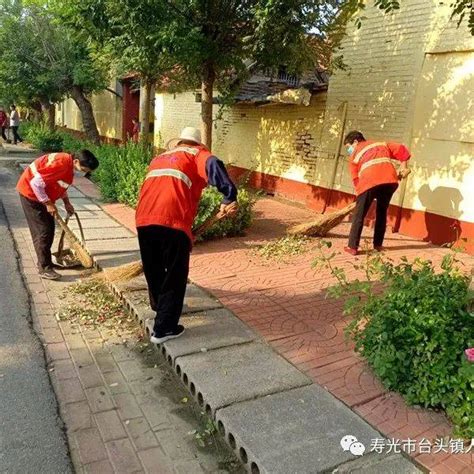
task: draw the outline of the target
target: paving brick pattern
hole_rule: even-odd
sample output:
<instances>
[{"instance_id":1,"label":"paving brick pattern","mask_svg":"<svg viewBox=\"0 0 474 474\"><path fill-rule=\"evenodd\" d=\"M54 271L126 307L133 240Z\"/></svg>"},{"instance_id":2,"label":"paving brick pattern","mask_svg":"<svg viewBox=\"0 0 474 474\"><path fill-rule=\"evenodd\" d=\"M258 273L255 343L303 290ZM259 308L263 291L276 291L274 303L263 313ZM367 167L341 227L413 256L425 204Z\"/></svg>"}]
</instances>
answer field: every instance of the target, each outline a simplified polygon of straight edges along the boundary
<instances>
[{"instance_id":1,"label":"paving brick pattern","mask_svg":"<svg viewBox=\"0 0 474 474\"><path fill-rule=\"evenodd\" d=\"M211 293L242 320L262 335L278 352L359 414L387 437L401 440L426 438L432 440L451 434L452 428L442 413L407 406L399 395L387 392L361 358L354 352L352 344L345 339L343 331L347 321L342 313L343 302L326 299L325 291L334 281L328 271L316 270L310 264L319 251L313 250L285 262L266 262L254 253L257 247L271 240L284 236L287 226L314 218L314 213L276 199L265 198L257 201L255 222L246 236L198 244L192 253L190 279ZM408 259L425 258L439 264L448 250L388 231L386 240L387 256L396 261L405 255ZM474 454L433 453L429 454L410 453L418 462L435 473L461 473L474 472ZM327 238L333 245L332 249L342 253L334 260L338 266L347 270L349 277L359 276L351 265L348 256L342 252L349 230L349 223L343 223ZM123 225L134 231L134 211L120 204L106 205L103 209ZM463 256L464 264L474 266L474 257ZM364 229L363 239L371 239L371 229Z\"/></svg>"}]
</instances>

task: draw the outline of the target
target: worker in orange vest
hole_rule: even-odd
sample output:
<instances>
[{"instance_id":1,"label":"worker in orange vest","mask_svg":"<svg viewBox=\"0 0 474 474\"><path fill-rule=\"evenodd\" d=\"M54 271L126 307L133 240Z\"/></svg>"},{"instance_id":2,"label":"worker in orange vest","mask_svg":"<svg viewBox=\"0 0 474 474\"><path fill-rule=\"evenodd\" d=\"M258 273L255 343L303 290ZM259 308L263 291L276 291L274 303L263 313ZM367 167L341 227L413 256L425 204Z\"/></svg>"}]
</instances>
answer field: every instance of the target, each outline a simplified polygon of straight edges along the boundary
<instances>
[{"instance_id":1,"label":"worker in orange vest","mask_svg":"<svg viewBox=\"0 0 474 474\"><path fill-rule=\"evenodd\" d=\"M411 156L409 150L402 144L390 142L378 142L366 140L363 134L359 131L352 131L345 136L344 144L350 157L349 166L356 193L357 199L351 227L348 246L344 250L353 256L357 256L364 220L374 199L377 203L373 243L375 251L382 251L386 228L388 208L392 197L398 187L399 180L406 178L410 172L408 162ZM400 165L399 171L395 166L397 161Z\"/></svg>"},{"instance_id":2,"label":"worker in orange vest","mask_svg":"<svg viewBox=\"0 0 474 474\"><path fill-rule=\"evenodd\" d=\"M200 131L188 126L182 132L179 138L171 140L167 146L168 150L152 160L140 192L136 215L136 223L143 268L148 285L151 307L156 313L153 332L150 339L152 343L161 343L184 334L184 327L178 324L182 310L188 277L190 253L193 242L192 226L197 213L199 201L203 190L208 184L216 187L224 195L220 211L230 216L237 211L237 189L230 179L223 163L219 160L202 144Z\"/></svg>"},{"instance_id":3,"label":"worker in orange vest","mask_svg":"<svg viewBox=\"0 0 474 474\"><path fill-rule=\"evenodd\" d=\"M38 268L40 276L45 279L56 280L62 276L53 269L51 249L54 239L55 224L54 215L57 211L55 203L58 199L62 199L68 214L74 214L74 208L67 195L67 189L73 183L74 170L78 171L85 175L96 169L99 163L96 157L87 149L74 154L62 153L54 153L43 155L30 164L21 175L16 188L20 195L21 202L31 234L38 261Z\"/></svg>"}]
</instances>

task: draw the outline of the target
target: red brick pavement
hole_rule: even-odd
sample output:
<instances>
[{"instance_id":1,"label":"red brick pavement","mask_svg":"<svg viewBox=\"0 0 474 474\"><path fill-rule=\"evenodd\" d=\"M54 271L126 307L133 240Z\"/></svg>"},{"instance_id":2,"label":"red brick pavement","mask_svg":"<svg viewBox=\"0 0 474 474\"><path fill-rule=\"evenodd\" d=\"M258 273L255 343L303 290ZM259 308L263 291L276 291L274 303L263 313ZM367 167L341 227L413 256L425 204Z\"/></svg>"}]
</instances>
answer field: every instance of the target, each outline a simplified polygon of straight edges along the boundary
<instances>
[{"instance_id":1,"label":"red brick pavement","mask_svg":"<svg viewBox=\"0 0 474 474\"><path fill-rule=\"evenodd\" d=\"M345 339L343 331L347 321L342 313L342 302L326 299L324 290L334 282L328 271L312 269L311 262L318 252L314 249L287 262L266 262L254 252L259 245L283 236L288 225L305 221L315 216L311 211L275 199L266 198L257 201L255 222L246 236L209 242L195 246L192 257L190 279L213 294L239 317L257 331L281 354L363 417L387 437L403 440L415 439L419 442L424 438L432 441L451 434L451 425L442 413L407 406L399 395L387 392L364 362L353 350L353 345ZM396 261L405 255L409 260L419 256L439 263L448 250L432 246L426 243L389 232L386 239L387 256ZM474 472L474 454L453 454L442 451L429 454L409 453L433 473L461 473ZM342 252L349 230L349 223L343 223L327 238L334 244L332 249L341 252L336 258L337 265L348 270L349 275L356 276L348 256ZM103 205L105 211L128 228L134 230L134 210L119 204ZM474 257L466 256L464 262L473 266ZM363 236L370 239L371 229L365 229Z\"/></svg>"}]
</instances>

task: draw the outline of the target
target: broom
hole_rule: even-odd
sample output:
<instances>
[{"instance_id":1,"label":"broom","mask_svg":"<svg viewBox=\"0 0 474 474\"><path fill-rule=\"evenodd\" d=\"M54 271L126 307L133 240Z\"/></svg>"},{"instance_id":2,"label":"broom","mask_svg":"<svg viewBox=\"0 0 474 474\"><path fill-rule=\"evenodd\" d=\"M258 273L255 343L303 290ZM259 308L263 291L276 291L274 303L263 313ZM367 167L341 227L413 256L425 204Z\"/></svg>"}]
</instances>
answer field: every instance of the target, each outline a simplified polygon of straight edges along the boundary
<instances>
[{"instance_id":1,"label":"broom","mask_svg":"<svg viewBox=\"0 0 474 474\"><path fill-rule=\"evenodd\" d=\"M84 268L91 268L94 266L94 262L91 256L87 250L83 246L76 236L69 228L67 224L57 212L54 215L54 217L61 228L63 232L68 239L70 244L71 249Z\"/></svg>"},{"instance_id":2,"label":"broom","mask_svg":"<svg viewBox=\"0 0 474 474\"><path fill-rule=\"evenodd\" d=\"M110 282L128 281L142 274L143 268L141 260L139 260L111 269L104 270L105 276ZM219 211L207 220L193 232L195 238L202 234L216 223L227 216L229 212L225 213Z\"/></svg>"},{"instance_id":3,"label":"broom","mask_svg":"<svg viewBox=\"0 0 474 474\"><path fill-rule=\"evenodd\" d=\"M357 203L353 202L344 208L329 214L323 215L311 222L295 225L288 229L287 233L290 235L295 235L316 236L323 237L327 235L327 233L343 221L345 217L353 211Z\"/></svg>"}]
</instances>

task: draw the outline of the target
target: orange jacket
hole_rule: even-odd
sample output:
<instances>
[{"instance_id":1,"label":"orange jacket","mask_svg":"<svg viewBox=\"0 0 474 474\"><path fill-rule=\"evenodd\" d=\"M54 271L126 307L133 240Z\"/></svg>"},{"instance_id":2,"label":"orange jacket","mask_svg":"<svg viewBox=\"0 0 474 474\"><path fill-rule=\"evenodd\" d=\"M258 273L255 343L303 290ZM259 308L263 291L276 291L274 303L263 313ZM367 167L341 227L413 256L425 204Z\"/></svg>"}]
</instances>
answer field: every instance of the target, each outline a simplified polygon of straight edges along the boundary
<instances>
[{"instance_id":1,"label":"orange jacket","mask_svg":"<svg viewBox=\"0 0 474 474\"><path fill-rule=\"evenodd\" d=\"M411 158L410 152L403 144L384 142L365 141L357 144L350 158L349 165L352 178L356 191L356 195L360 195L370 189L382 184L398 184L399 179L397 170L394 164L394 161L404 162Z\"/></svg>"},{"instance_id":2,"label":"orange jacket","mask_svg":"<svg viewBox=\"0 0 474 474\"><path fill-rule=\"evenodd\" d=\"M53 202L63 197L66 193L68 188L73 182L74 168L72 155L65 153L51 153L38 158L25 169L18 182L16 188L19 193L30 200L39 201L30 184L32 179L39 174L44 182L45 186L45 191L49 199Z\"/></svg>"},{"instance_id":3,"label":"orange jacket","mask_svg":"<svg viewBox=\"0 0 474 474\"><path fill-rule=\"evenodd\" d=\"M207 185L206 163L211 154L204 146L181 146L155 157L149 167L147 175L141 189L136 214L136 226L141 227L151 225L159 225L176 229L185 232L192 243L193 237L191 229L196 215L202 191Z\"/></svg>"}]
</instances>

